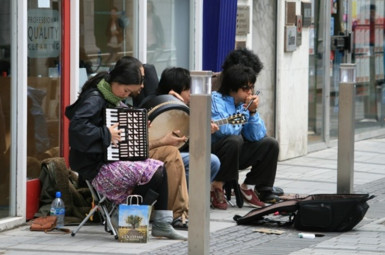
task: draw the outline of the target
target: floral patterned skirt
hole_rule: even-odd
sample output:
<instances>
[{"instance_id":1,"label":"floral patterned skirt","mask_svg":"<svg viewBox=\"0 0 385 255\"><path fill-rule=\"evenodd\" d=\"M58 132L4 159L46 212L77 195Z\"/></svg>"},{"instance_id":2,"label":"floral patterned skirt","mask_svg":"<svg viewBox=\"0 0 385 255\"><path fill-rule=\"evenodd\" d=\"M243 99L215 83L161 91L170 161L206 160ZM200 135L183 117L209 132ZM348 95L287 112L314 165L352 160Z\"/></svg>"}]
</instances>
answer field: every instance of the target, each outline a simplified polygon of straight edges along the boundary
<instances>
[{"instance_id":1,"label":"floral patterned skirt","mask_svg":"<svg viewBox=\"0 0 385 255\"><path fill-rule=\"evenodd\" d=\"M143 161L118 161L102 165L96 177L92 181L92 185L99 193L105 195L110 200L118 204L125 203L127 196L131 195L136 186L145 184L149 182L156 171L164 165L162 161L151 159L147 159Z\"/></svg>"}]
</instances>

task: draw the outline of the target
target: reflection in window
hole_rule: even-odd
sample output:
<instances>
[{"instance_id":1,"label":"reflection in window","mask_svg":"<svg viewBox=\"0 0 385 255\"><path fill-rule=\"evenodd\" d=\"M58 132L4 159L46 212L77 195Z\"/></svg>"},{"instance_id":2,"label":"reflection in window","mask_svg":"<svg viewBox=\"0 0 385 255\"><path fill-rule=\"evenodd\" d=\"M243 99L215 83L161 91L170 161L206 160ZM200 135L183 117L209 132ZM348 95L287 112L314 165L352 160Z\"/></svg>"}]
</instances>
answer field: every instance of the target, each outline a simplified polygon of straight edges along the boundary
<instances>
[{"instance_id":1,"label":"reflection in window","mask_svg":"<svg viewBox=\"0 0 385 255\"><path fill-rule=\"evenodd\" d=\"M10 0L2 1L0 11L0 218L4 218L9 216L10 176L10 142L12 131L10 124L11 118L10 113L11 98L10 85L11 81L10 72L11 59L10 58L11 44L10 40L11 36L10 30L11 26L10 5Z\"/></svg>"},{"instance_id":2,"label":"reflection in window","mask_svg":"<svg viewBox=\"0 0 385 255\"><path fill-rule=\"evenodd\" d=\"M352 14L353 25L352 29L354 34L352 59L356 64L357 77L356 92L356 128L363 129L375 126L379 124L384 124L385 110L383 98L385 94L384 64L385 60L384 53L384 23L384 4L378 4L378 1L373 2L353 0L353 3L356 7Z\"/></svg>"},{"instance_id":3,"label":"reflection in window","mask_svg":"<svg viewBox=\"0 0 385 255\"><path fill-rule=\"evenodd\" d=\"M312 1L312 20L311 25L309 28L309 95L308 118L308 137L309 143L320 142L324 131L323 128L323 106L322 108L323 101L322 96L325 82L324 79L324 66L323 64L325 60L325 45L324 40L321 40L324 34L325 24L323 18L325 14L324 9L319 5L319 1Z\"/></svg>"},{"instance_id":4,"label":"reflection in window","mask_svg":"<svg viewBox=\"0 0 385 255\"><path fill-rule=\"evenodd\" d=\"M41 161L47 158L60 156L59 150L60 124L60 76L61 30L60 1L51 1L48 7L41 8L38 0L28 1L27 50L28 62L27 99L28 103L27 120L28 125L27 134L27 179L39 178Z\"/></svg>"},{"instance_id":5,"label":"reflection in window","mask_svg":"<svg viewBox=\"0 0 385 255\"><path fill-rule=\"evenodd\" d=\"M138 18L137 5L137 1L129 0L103 1L105 0L81 0L80 5L80 70L82 84L91 74L102 71L107 71L115 64L116 60L123 56L131 56L138 57L138 42L139 34L146 31L139 31L137 22ZM154 64L159 75L167 66L177 66L189 68L189 0L149 0L147 5L147 63Z\"/></svg>"},{"instance_id":6,"label":"reflection in window","mask_svg":"<svg viewBox=\"0 0 385 255\"><path fill-rule=\"evenodd\" d=\"M80 4L80 73L83 81L87 80L88 76L94 73L102 71L108 71L116 62L121 56L135 56L133 48L134 32L136 24L133 5L135 1L131 0L103 1L105 0L82 0Z\"/></svg>"},{"instance_id":7,"label":"reflection in window","mask_svg":"<svg viewBox=\"0 0 385 255\"><path fill-rule=\"evenodd\" d=\"M147 6L147 63L152 64L156 67L157 73L159 74L166 68L170 66L175 66L189 68L189 0L156 0L158 1L149 0Z\"/></svg>"}]
</instances>

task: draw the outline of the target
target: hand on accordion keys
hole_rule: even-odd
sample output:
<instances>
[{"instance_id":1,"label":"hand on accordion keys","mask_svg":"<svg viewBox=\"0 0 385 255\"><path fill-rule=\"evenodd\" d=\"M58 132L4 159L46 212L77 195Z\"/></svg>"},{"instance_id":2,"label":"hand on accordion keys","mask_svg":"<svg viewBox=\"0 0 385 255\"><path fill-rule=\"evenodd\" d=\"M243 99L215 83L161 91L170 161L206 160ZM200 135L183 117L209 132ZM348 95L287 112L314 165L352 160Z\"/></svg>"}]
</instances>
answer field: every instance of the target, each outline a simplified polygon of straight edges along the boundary
<instances>
[{"instance_id":1,"label":"hand on accordion keys","mask_svg":"<svg viewBox=\"0 0 385 255\"><path fill-rule=\"evenodd\" d=\"M113 126L108 127L111 135L111 141L116 147L121 140L121 136L120 133L122 132L119 128L118 130L119 123L116 123L112 125Z\"/></svg>"}]
</instances>

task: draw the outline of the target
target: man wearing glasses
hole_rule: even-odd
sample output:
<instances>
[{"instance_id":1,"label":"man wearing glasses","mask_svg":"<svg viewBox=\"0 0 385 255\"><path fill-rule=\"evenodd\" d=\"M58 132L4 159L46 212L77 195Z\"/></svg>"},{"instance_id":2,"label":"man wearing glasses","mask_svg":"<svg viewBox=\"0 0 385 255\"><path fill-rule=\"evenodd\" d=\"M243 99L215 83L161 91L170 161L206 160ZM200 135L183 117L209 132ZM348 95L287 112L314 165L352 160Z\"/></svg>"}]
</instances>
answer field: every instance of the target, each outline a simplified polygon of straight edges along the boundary
<instances>
[{"instance_id":1,"label":"man wearing glasses","mask_svg":"<svg viewBox=\"0 0 385 255\"><path fill-rule=\"evenodd\" d=\"M223 70L220 76L220 88L212 93L212 104L211 111L213 120L223 119L237 113L243 114L247 121L244 125L234 125L228 124L220 126L220 129L212 135L212 153L218 156L221 162L221 167L214 180L225 183L234 181L238 181L238 170L252 167L240 187L240 190L245 202L254 207L264 207L266 203L272 203L276 202L280 199L273 191L273 186L275 179L278 158L279 148L278 142L273 138L266 136L266 128L264 122L257 111L259 103L258 93L254 93L254 85L258 74L263 67L258 57L246 49L248 55L252 56L252 61L245 64L240 61L231 65L227 65L234 53L230 53L223 66ZM218 193L214 198L224 199L223 191L215 191Z\"/></svg>"}]
</instances>

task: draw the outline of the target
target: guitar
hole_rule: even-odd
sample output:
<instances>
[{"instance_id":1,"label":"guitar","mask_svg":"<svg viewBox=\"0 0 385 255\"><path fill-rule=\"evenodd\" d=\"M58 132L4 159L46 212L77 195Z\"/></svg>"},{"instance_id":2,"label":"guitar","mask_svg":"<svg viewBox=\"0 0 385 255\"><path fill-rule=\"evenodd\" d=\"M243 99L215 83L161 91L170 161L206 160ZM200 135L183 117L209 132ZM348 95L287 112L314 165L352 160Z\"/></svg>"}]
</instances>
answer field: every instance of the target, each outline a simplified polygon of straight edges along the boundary
<instances>
[{"instance_id":1,"label":"guitar","mask_svg":"<svg viewBox=\"0 0 385 255\"><path fill-rule=\"evenodd\" d=\"M246 116L244 114L240 113L235 113L237 114L230 115L229 117L222 119L214 121L212 122L214 123L218 125L218 126L226 124L230 124L234 125L243 124L247 122Z\"/></svg>"},{"instance_id":2,"label":"guitar","mask_svg":"<svg viewBox=\"0 0 385 255\"><path fill-rule=\"evenodd\" d=\"M212 122L218 125L218 126L226 124L230 124L235 125L243 124L247 122L246 116L244 114L240 113L235 113L237 114L230 115L229 117L217 120ZM180 150L184 148L188 145L189 141L188 139L183 145L184 146L179 146L179 148ZM179 137L181 136L174 132L172 132L175 136Z\"/></svg>"}]
</instances>

